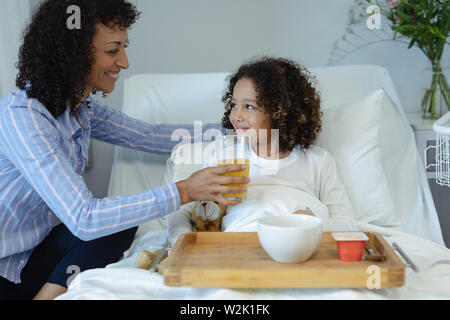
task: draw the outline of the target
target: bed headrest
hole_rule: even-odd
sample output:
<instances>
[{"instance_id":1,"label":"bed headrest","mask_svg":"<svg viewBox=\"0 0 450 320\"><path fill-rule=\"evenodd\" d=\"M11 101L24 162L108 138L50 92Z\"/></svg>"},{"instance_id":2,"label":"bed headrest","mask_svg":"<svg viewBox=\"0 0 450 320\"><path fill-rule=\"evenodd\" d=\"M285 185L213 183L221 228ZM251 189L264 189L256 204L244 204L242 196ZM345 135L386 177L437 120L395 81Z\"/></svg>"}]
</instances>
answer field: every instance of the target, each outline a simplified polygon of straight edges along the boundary
<instances>
[{"instance_id":1,"label":"bed headrest","mask_svg":"<svg viewBox=\"0 0 450 320\"><path fill-rule=\"evenodd\" d=\"M143 74L131 76L125 80L124 101L121 111L133 117L155 123L191 123L195 120L201 120L206 123L217 122L221 119L224 108L221 98L227 86L226 80L230 73L206 73L168 74L156 73L154 74ZM336 105L340 105L361 99L375 90L384 87L388 92L393 102L400 105L399 100L385 68L373 65L353 65L351 66L343 66L311 68L310 73L318 79L316 87L321 95L323 109Z\"/></svg>"},{"instance_id":2,"label":"bed headrest","mask_svg":"<svg viewBox=\"0 0 450 320\"><path fill-rule=\"evenodd\" d=\"M139 119L154 123L188 123L193 124L193 120L201 120L205 123L211 123L220 122L224 108L221 102L221 97L226 87L226 77L230 74L226 73L202 73L198 74L145 74L133 76L125 80L124 102L122 112Z\"/></svg>"}]
</instances>

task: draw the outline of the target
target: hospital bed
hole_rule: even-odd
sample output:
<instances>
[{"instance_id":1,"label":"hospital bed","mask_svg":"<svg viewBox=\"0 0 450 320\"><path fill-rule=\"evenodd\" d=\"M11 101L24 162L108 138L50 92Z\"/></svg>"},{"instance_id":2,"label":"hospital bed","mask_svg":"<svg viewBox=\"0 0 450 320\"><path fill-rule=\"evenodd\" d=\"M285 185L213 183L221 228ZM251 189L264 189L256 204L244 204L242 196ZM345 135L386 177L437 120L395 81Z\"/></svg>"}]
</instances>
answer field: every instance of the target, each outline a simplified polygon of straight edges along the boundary
<instances>
[{"instance_id":1,"label":"hospital bed","mask_svg":"<svg viewBox=\"0 0 450 320\"><path fill-rule=\"evenodd\" d=\"M86 271L79 274L71 284L67 293L57 299L387 299L450 299L450 251L444 245L439 223L423 165L416 146L413 132L406 118L392 81L386 69L372 65L351 65L334 67L314 68L309 71L318 79L315 85L322 97L323 127L316 144L327 149L336 160L338 172L349 194L359 230L381 233L389 244L397 243L415 264L419 271L407 267L404 287L377 290L363 289L282 289L246 290L167 287L163 283L163 278L160 274L136 268L136 257L141 250L156 250L162 246L167 236L163 219L151 221L140 226L134 242L122 260L105 268ZM228 73L204 73L200 74L146 74L133 76L125 80L124 101L122 111L130 116L149 122L191 124L200 120L203 124L220 122L224 109L220 99L225 90ZM109 196L136 193L188 177L191 173L200 168L200 164L188 164L178 161L182 152L194 145L185 145L169 155L157 155L116 147L109 188Z\"/></svg>"}]
</instances>

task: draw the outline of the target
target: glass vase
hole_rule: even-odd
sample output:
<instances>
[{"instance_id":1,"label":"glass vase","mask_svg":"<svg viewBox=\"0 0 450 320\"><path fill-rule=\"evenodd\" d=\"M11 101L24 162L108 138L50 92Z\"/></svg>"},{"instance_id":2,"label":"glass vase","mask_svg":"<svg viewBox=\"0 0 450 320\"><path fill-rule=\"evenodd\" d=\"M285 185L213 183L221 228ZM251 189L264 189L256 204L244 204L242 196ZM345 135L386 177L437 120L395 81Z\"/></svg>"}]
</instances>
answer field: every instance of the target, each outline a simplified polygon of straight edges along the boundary
<instances>
[{"instance_id":1,"label":"glass vase","mask_svg":"<svg viewBox=\"0 0 450 320\"><path fill-rule=\"evenodd\" d=\"M422 71L421 76L422 99L421 104L424 119L437 119L439 118L450 109L450 92L449 85L447 80L450 76L450 60L446 60L442 62L440 60L436 61L429 61L428 66Z\"/></svg>"}]
</instances>

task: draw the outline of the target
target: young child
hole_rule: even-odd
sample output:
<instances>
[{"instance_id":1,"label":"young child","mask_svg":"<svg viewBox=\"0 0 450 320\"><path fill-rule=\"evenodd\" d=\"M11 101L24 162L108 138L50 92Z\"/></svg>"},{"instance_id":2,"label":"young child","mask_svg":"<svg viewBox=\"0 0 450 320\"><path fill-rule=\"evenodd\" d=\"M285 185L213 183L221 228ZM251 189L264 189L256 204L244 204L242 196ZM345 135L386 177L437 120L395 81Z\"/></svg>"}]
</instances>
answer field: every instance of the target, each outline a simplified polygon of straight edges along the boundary
<instances>
[{"instance_id":1,"label":"young child","mask_svg":"<svg viewBox=\"0 0 450 320\"><path fill-rule=\"evenodd\" d=\"M237 135L250 135L252 139L253 149L250 159L250 178L247 199L240 204L228 208L222 224L222 231L256 231L256 219L269 214L276 215L297 213L302 214L312 214L322 219L324 229L333 230L355 229L352 207L345 188L338 176L335 161L325 149L313 145L321 128L320 96L311 84L312 78L307 71L294 62L286 59L265 57L243 65L230 78L228 88L222 99L226 110L222 120L223 128L234 129ZM171 243L182 233L192 231L190 216L194 204L188 204L179 211L166 217ZM272 129L276 129L277 135L274 135Z\"/></svg>"}]
</instances>

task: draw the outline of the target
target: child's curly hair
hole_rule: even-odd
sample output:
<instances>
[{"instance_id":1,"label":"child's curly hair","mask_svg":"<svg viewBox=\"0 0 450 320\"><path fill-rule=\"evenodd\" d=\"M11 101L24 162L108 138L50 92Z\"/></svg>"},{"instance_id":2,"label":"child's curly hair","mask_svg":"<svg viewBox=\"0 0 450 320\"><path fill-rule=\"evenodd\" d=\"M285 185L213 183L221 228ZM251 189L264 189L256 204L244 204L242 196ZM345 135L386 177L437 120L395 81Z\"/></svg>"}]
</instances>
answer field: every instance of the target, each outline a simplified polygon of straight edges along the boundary
<instances>
[{"instance_id":1,"label":"child's curly hair","mask_svg":"<svg viewBox=\"0 0 450 320\"><path fill-rule=\"evenodd\" d=\"M231 102L235 85L242 78L248 78L253 81L257 95L257 104L264 109L266 114L271 117L271 129L279 129L280 143L279 147L281 152L289 151L298 145L306 149L314 142L322 126L320 107L320 97L318 91L311 85L311 80L315 80L307 70L290 60L282 58L265 57L243 64L238 71L229 77L229 84L226 92L222 98L226 110L222 120L222 127L229 129L234 128L230 122Z\"/></svg>"}]
</instances>

